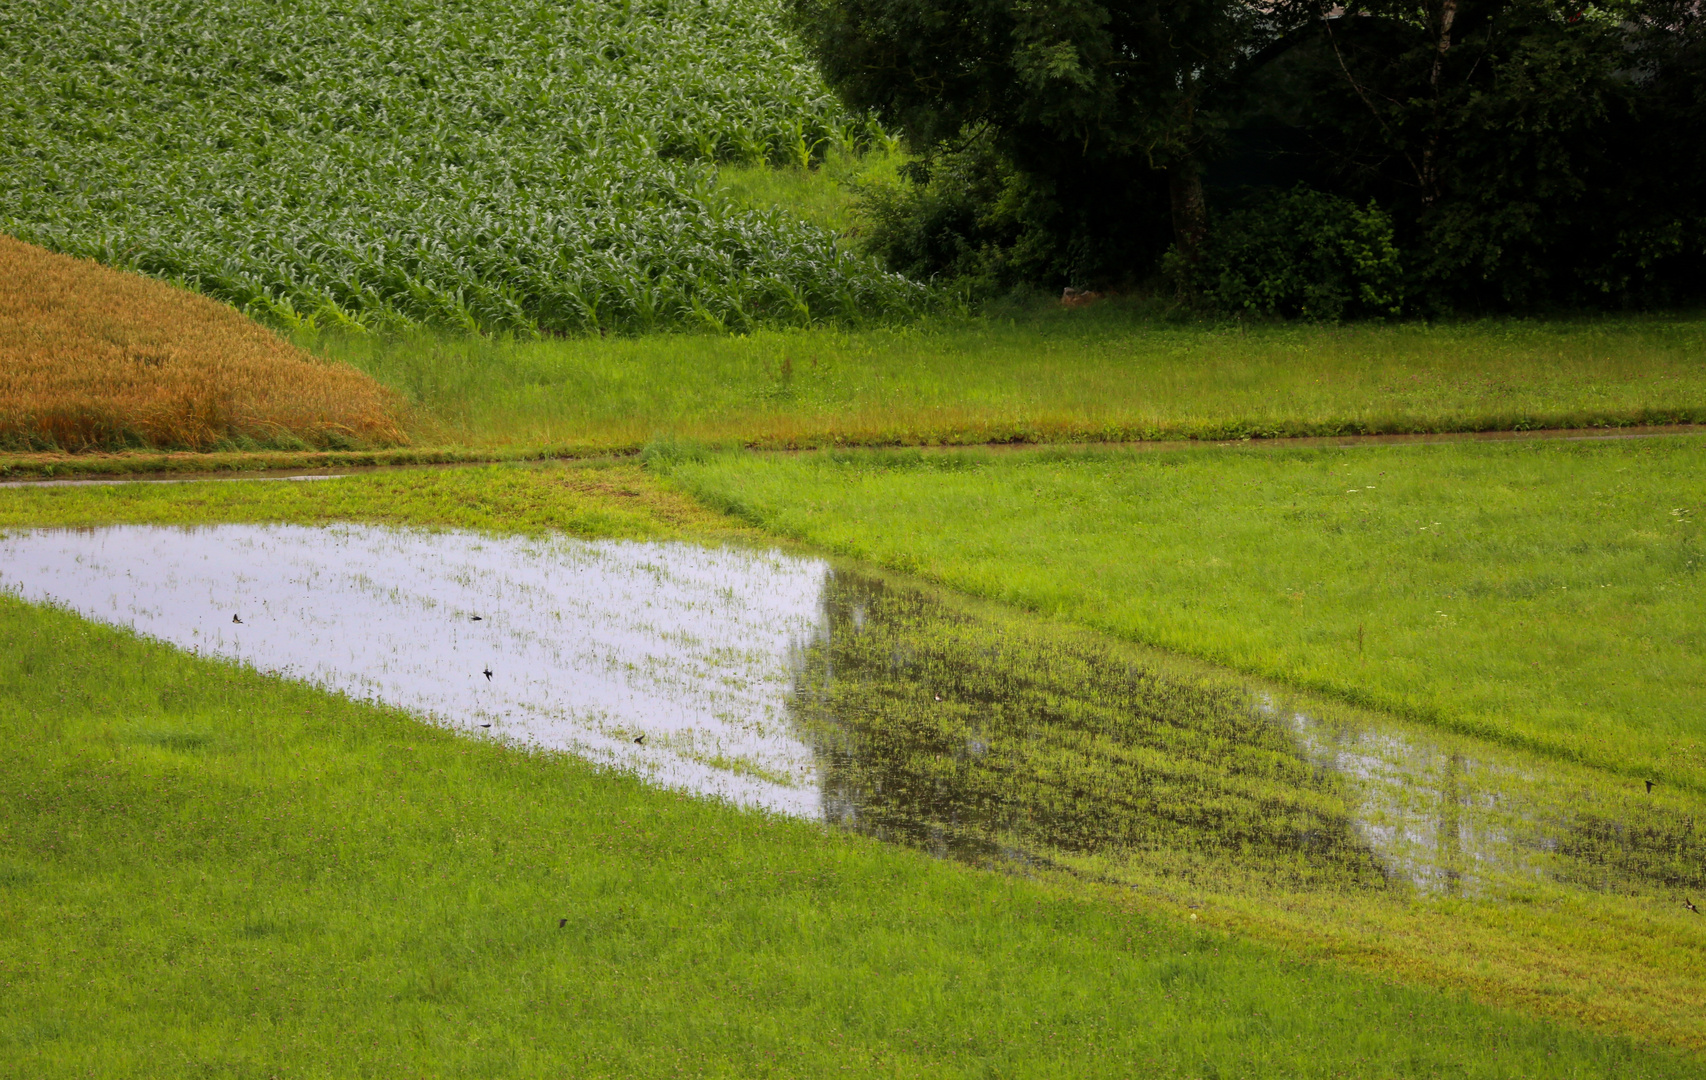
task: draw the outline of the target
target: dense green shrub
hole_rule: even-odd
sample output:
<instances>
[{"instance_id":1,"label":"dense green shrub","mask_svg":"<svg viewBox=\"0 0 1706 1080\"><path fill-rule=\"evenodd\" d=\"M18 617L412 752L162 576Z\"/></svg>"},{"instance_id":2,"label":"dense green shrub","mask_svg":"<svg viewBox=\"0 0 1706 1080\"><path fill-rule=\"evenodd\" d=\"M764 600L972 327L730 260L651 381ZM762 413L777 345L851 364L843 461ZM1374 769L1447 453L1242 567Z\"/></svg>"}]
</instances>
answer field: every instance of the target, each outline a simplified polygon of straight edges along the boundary
<instances>
[{"instance_id":1,"label":"dense green shrub","mask_svg":"<svg viewBox=\"0 0 1706 1080\"><path fill-rule=\"evenodd\" d=\"M715 195L709 162L735 160L806 161L833 142L857 145L870 130L842 108L777 24L774 0L309 0L196 3L167 0L0 0L0 230L57 250L177 280L282 324L435 325L530 334L809 322L909 312L927 299L922 288L845 249L831 233L783 215L738 209Z\"/></svg>"},{"instance_id":2,"label":"dense green shrub","mask_svg":"<svg viewBox=\"0 0 1706 1080\"><path fill-rule=\"evenodd\" d=\"M1125 170L1089 171L1059 177L1018 168L985 139L908 163L900 183L866 188L861 193L860 238L865 250L880 257L891 269L915 279L943 278L973 297L987 297L1025 287L1087 287L1125 278L1131 251L1147 249L1168 236L1164 185L1156 175Z\"/></svg>"},{"instance_id":3,"label":"dense green shrub","mask_svg":"<svg viewBox=\"0 0 1706 1080\"><path fill-rule=\"evenodd\" d=\"M1299 186L1288 191L1260 191L1246 198L1244 205L1214 216L1199 260L1187 261L1176 248L1167 254L1168 271L1182 289L1210 308L1230 312L1327 320L1364 316L1396 316L1402 312L1404 283L1392 221L1372 200L1363 209L1346 199Z\"/></svg>"}]
</instances>

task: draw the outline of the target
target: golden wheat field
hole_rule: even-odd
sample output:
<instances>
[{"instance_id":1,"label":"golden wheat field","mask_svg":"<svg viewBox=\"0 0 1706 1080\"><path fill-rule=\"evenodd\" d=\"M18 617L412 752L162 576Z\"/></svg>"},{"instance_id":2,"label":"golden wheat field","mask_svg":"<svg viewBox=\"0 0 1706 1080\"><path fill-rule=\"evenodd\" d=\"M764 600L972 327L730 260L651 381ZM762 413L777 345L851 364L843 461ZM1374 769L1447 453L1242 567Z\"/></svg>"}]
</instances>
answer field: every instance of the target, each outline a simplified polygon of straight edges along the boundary
<instances>
[{"instance_id":1,"label":"golden wheat field","mask_svg":"<svg viewBox=\"0 0 1706 1080\"><path fill-rule=\"evenodd\" d=\"M220 448L355 448L404 443L403 402L396 394L351 367L323 361L281 339L228 306L162 282L57 254L0 234L0 449L78 451L147 448L206 450Z\"/></svg>"}]
</instances>

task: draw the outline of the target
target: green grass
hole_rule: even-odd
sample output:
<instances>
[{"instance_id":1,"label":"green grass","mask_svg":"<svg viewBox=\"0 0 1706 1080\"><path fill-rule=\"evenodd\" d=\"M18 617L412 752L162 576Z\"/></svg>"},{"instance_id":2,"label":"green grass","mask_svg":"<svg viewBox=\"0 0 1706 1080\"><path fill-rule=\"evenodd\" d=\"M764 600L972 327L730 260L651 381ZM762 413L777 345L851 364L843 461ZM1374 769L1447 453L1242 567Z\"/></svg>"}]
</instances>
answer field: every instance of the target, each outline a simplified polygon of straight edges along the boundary
<instances>
[{"instance_id":1,"label":"green grass","mask_svg":"<svg viewBox=\"0 0 1706 1080\"><path fill-rule=\"evenodd\" d=\"M1079 311L1020 305L1007 317L945 319L893 329L768 331L744 336L664 335L630 338L530 341L443 337L306 337L304 343L395 385L437 421L417 442L633 450L661 431L709 442L772 448L865 444L1044 442L1489 430L1706 421L1706 319L1679 316L1393 326L1219 325L1170 321L1140 301L1122 301Z\"/></svg>"},{"instance_id":2,"label":"green grass","mask_svg":"<svg viewBox=\"0 0 1706 1080\"><path fill-rule=\"evenodd\" d=\"M576 535L613 538L688 537L712 540L755 538L757 534L663 486L634 463L596 462L384 471L313 482L257 481L0 488L0 529L50 525L73 527L118 524L290 523L308 525L353 521L403 526L446 526L494 532L568 531Z\"/></svg>"},{"instance_id":3,"label":"green grass","mask_svg":"<svg viewBox=\"0 0 1706 1080\"><path fill-rule=\"evenodd\" d=\"M1010 865L1014 857L1129 889L1159 905L1193 904L1214 924L1309 951L1322 950L1380 974L1472 990L1478 997L1702 1050L1706 1031L1693 1004L1706 996L1706 924L1677 898L1706 890L1706 848L1695 827L1701 798L1665 785L1651 793L1615 773L1573 766L1339 704L1010 609L842 566L826 585L822 631L802 652L789 708L796 730L815 745L822 781L857 830L980 864ZM1278 716L1309 715L1310 750L1290 725L1251 709L1252 700L1270 702Z\"/></svg>"},{"instance_id":4,"label":"green grass","mask_svg":"<svg viewBox=\"0 0 1706 1080\"><path fill-rule=\"evenodd\" d=\"M829 550L908 570L955 588L1449 728L1706 794L1706 720L1700 709L1706 654L1699 615L1706 555L1706 438L1683 436L1652 440L1187 451L858 452L787 456L726 455L678 463L674 475L692 492L765 528Z\"/></svg>"},{"instance_id":5,"label":"green grass","mask_svg":"<svg viewBox=\"0 0 1706 1080\"><path fill-rule=\"evenodd\" d=\"M1296 961L1161 918L1136 916L1037 885L655 790L575 763L462 739L397 715L185 656L59 615L1 602L4 826L6 1014L0 1025L5 1075L188 1073L208 1075L663 1075L1254 1075L1694 1075L1692 1062Z\"/></svg>"},{"instance_id":6,"label":"green grass","mask_svg":"<svg viewBox=\"0 0 1706 1080\"><path fill-rule=\"evenodd\" d=\"M1629 796L1627 780L1460 741L1431 750L1481 761L1480 774L1506 777L1475 799L1540 822L1560 854L1544 880L1489 876L1473 900L1421 893L1369 873L1368 855L1346 817L1358 798L1342 782L1301 767L1278 732L1251 722L1239 703L1249 688L1240 677L992 604L878 580L844 566L825 601L832 637L805 650L793 718L803 736L819 742L830 782L860 792L863 829L983 864L997 850L1024 850L1067 873L1050 887L1090 888L1104 905L1174 917L1193 907L1203 922L1299 956L1328 956L1380 978L1470 992L1477 1000L1699 1051L1706 1039L1690 1005L1706 990L1700 924L1670 894L1698 883L1688 822L1698 799L1665 785L1655 798ZM0 527L52 524L366 521L531 532L558 526L588 536L762 540L762 535L707 510L647 469L628 463L385 472L310 484L232 483L17 489L0 492ZM1281 699L1330 723L1379 730L1413 746L1440 740L1381 717L1270 686ZM149 723L141 740L180 750L218 745L210 729ZM652 463L692 461L692 447L659 445ZM1290 845L1297 834L1334 841L1305 855ZM1611 874L1617 887L1597 892L1574 882ZM1465 825L1475 836L1503 825L1472 816ZM1593 807L1589 820L1574 819L1575 803ZM969 737L985 747L971 756L961 751Z\"/></svg>"},{"instance_id":7,"label":"green grass","mask_svg":"<svg viewBox=\"0 0 1706 1080\"><path fill-rule=\"evenodd\" d=\"M878 148L858 155L832 149L809 169L796 166L776 167L763 162L720 166L716 186L737 204L751 209L781 211L838 234L855 237L861 229L858 208L860 193L869 188L900 184L898 168L907 158L896 150Z\"/></svg>"},{"instance_id":8,"label":"green grass","mask_svg":"<svg viewBox=\"0 0 1706 1080\"><path fill-rule=\"evenodd\" d=\"M144 641L55 611L0 598L0 605L0 981L0 1075L227 1075L1254 1076L1699 1076L1699 1060L1475 1004L1460 995L1401 986L1193 925L1180 905L1134 907L1135 895L979 871L841 833L668 792L561 757L460 737L395 713ZM319 520L328 515L429 524L556 523L599 535L686 535L711 523L635 469L508 469L361 477L313 485L239 484L0 492L7 524L86 524L101 520Z\"/></svg>"}]
</instances>

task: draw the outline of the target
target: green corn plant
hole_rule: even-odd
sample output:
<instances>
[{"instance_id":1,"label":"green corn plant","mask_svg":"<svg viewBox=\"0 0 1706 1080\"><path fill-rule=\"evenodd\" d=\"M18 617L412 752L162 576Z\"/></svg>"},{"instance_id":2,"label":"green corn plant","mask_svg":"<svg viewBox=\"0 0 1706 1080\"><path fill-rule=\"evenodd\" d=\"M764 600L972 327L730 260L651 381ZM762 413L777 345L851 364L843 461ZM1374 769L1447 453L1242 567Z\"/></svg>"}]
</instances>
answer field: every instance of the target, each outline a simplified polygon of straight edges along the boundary
<instances>
[{"instance_id":1,"label":"green corn plant","mask_svg":"<svg viewBox=\"0 0 1706 1080\"><path fill-rule=\"evenodd\" d=\"M930 303L930 291L841 249L835 238L799 220L734 210L718 202L709 165L723 159L809 164L833 141L879 141L882 129L844 113L779 26L776 0L632 8L607 0L546 9L517 0L479 0L454 10L420 0L302 0L283 9L259 0L188 9L169 0L97 0L66 8L0 0L0 75L11 92L0 116L0 229L53 249L187 283L292 331L307 323L384 327L426 324L477 332L567 333L676 328L741 329L764 323L901 317ZM682 283L635 292L637 281Z\"/></svg>"}]
</instances>

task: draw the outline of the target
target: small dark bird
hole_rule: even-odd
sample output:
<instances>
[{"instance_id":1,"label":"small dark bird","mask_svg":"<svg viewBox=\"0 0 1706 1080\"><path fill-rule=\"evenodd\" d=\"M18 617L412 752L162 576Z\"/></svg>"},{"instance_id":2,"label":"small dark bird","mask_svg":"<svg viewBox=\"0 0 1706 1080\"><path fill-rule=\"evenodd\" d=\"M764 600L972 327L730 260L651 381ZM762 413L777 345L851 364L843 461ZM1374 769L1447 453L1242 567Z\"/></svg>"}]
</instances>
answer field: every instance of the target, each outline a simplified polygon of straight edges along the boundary
<instances>
[{"instance_id":1,"label":"small dark bird","mask_svg":"<svg viewBox=\"0 0 1706 1080\"><path fill-rule=\"evenodd\" d=\"M483 728L490 728L492 725L489 723L485 723L480 725Z\"/></svg>"},{"instance_id":2,"label":"small dark bird","mask_svg":"<svg viewBox=\"0 0 1706 1080\"><path fill-rule=\"evenodd\" d=\"M644 745L645 735L641 734L643 735L637 737L633 740L635 744Z\"/></svg>"},{"instance_id":3,"label":"small dark bird","mask_svg":"<svg viewBox=\"0 0 1706 1080\"><path fill-rule=\"evenodd\" d=\"M1653 780L1645 780L1646 792L1650 794L1655 785Z\"/></svg>"},{"instance_id":4,"label":"small dark bird","mask_svg":"<svg viewBox=\"0 0 1706 1080\"><path fill-rule=\"evenodd\" d=\"M243 622L238 615L234 614L231 621L235 624L242 625Z\"/></svg>"},{"instance_id":5,"label":"small dark bird","mask_svg":"<svg viewBox=\"0 0 1706 1080\"><path fill-rule=\"evenodd\" d=\"M1699 908L1689 899L1684 897L1683 903L1686 908L1692 912L1699 914Z\"/></svg>"},{"instance_id":6,"label":"small dark bird","mask_svg":"<svg viewBox=\"0 0 1706 1080\"><path fill-rule=\"evenodd\" d=\"M493 676L492 670L488 668L483 669L483 673L489 682Z\"/></svg>"},{"instance_id":7,"label":"small dark bird","mask_svg":"<svg viewBox=\"0 0 1706 1080\"><path fill-rule=\"evenodd\" d=\"M566 927L567 918L559 918L559 929Z\"/></svg>"},{"instance_id":8,"label":"small dark bird","mask_svg":"<svg viewBox=\"0 0 1706 1080\"><path fill-rule=\"evenodd\" d=\"M471 621L483 621L483 617L476 615L471 616Z\"/></svg>"}]
</instances>

